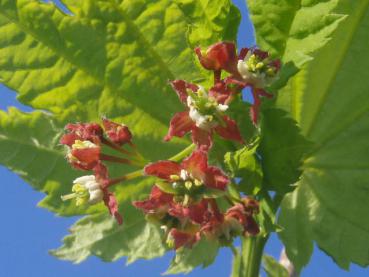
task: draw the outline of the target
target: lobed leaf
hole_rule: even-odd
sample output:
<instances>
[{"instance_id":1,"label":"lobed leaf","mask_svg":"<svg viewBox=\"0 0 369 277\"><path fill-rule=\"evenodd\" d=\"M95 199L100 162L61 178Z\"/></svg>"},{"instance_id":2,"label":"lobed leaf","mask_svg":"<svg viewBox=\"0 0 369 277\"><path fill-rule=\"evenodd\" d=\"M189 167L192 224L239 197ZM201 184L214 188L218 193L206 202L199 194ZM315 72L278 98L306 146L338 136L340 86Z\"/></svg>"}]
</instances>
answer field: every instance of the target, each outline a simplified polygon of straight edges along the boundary
<instances>
[{"instance_id":1,"label":"lobed leaf","mask_svg":"<svg viewBox=\"0 0 369 277\"><path fill-rule=\"evenodd\" d=\"M256 195L260 190L262 185L263 175L262 169L259 161L256 155L258 144L251 147L246 146L234 152L229 152L224 156L225 164L227 168L231 173L232 177L241 178L238 188L243 192L247 194L251 194Z\"/></svg>"},{"instance_id":2,"label":"lobed leaf","mask_svg":"<svg viewBox=\"0 0 369 277\"><path fill-rule=\"evenodd\" d=\"M213 263L218 253L219 248L219 244L215 241L211 241L205 238L203 238L191 248L193 249L183 248L176 250L176 255L173 259L171 264L165 274L169 274L188 273L196 267L201 266L204 268L208 266Z\"/></svg>"},{"instance_id":3,"label":"lobed leaf","mask_svg":"<svg viewBox=\"0 0 369 277\"><path fill-rule=\"evenodd\" d=\"M216 15L203 19L215 1L206 1L187 3L196 6L195 10L185 8L186 3L180 8L177 2L168 0L143 1L87 0L75 1L67 0L63 1L71 13L64 13L51 3L44 3L37 0L0 0L0 81L10 88L16 90L20 101L40 111L24 114L14 110L0 113L0 147L7 155L0 157L0 162L19 174L35 188L49 195L39 204L61 215L71 215L85 213L95 213L78 221L72 228L72 234L65 239L65 245L52 253L63 259L79 262L91 255L96 255L107 261L115 260L122 256L129 256L129 262L139 258L151 258L162 255L166 249L162 246L157 228L145 222L143 216L125 204L122 209L125 220L123 227L117 227L106 213L106 209L102 204L86 208L76 208L72 202L61 203L60 196L70 190L69 182L77 175L64 160L64 151L57 143L66 122L87 121L97 121L103 115L128 125L133 133L138 148L148 160L166 159L186 144L186 140L179 140L165 145L162 140L167 131L170 117L183 108L167 81L181 78L190 81L205 78L202 71L195 65L192 47L187 42L210 44L223 39L235 40L240 13L228 0L216 5ZM134 197L139 198L152 183L125 183L124 189L116 188L118 202L125 203ZM133 168L121 169L113 168L113 174L121 174ZM212 31L203 35L195 29Z\"/></svg>"},{"instance_id":4,"label":"lobed leaf","mask_svg":"<svg viewBox=\"0 0 369 277\"><path fill-rule=\"evenodd\" d=\"M314 148L304 162L302 179L297 183L297 189L286 196L282 203L280 222L284 229L280 236L286 246L287 254L299 270L307 264L313 250L314 241L342 267L347 269L352 261L364 267L369 264L369 248L367 243L369 234L369 221L365 219L368 212L368 179L367 168L369 161L365 150L369 147L367 139L369 132L369 102L366 94L369 89L366 48L369 35L367 31L369 24L369 1L332 1L302 1L292 20L291 30L301 30L300 35L294 38L280 36L278 41L275 37L278 31L267 32L267 27L256 24L259 40L263 46L276 41L278 53L289 52L294 56L292 49L314 49L313 45L320 46L326 44L314 54L314 60L305 65L301 71L291 79L279 93L276 105L290 112L301 128L303 134L314 143ZM285 23L285 19L275 15L268 20L277 28ZM286 9L292 6L285 1L279 3L280 7L275 10ZM332 34L332 27L338 23L340 27ZM326 38L332 37L328 44L322 37L323 33ZM335 15L338 19L333 22Z\"/></svg>"},{"instance_id":5,"label":"lobed leaf","mask_svg":"<svg viewBox=\"0 0 369 277\"><path fill-rule=\"evenodd\" d=\"M281 71L280 78L272 87L274 90L283 87L291 76L295 75L304 64L312 60L312 55L329 41L333 33L347 16L336 12L337 0L320 1L314 0L300 1L302 0L248 0L247 2L250 12L250 16L254 24L256 31L256 40L259 47L270 52L274 56L280 58L284 64Z\"/></svg>"},{"instance_id":6,"label":"lobed leaf","mask_svg":"<svg viewBox=\"0 0 369 277\"><path fill-rule=\"evenodd\" d=\"M303 157L309 151L311 144L300 134L300 130L293 119L289 118L287 113L282 110L273 108L263 109L263 116L261 122L261 134L260 145L258 149L261 156L261 161L264 177L263 182L268 189L276 191L280 193L284 193L293 189L291 185L298 180L302 172L300 168L302 164Z\"/></svg>"}]
</instances>

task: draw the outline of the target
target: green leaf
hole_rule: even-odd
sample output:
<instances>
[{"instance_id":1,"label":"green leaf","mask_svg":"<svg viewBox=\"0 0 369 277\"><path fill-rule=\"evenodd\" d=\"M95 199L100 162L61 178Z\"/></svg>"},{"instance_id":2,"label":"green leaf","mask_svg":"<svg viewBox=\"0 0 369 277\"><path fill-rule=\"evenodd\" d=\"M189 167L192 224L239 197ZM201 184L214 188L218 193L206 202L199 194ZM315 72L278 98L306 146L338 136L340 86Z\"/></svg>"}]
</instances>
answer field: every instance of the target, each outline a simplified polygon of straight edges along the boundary
<instances>
[{"instance_id":1,"label":"green leaf","mask_svg":"<svg viewBox=\"0 0 369 277\"><path fill-rule=\"evenodd\" d=\"M224 158L225 164L227 168L231 173L232 177L241 178L241 180L238 186L241 191L247 194L251 194L256 195L260 191L262 183L263 174L260 163L256 155L256 150L258 147L258 143L252 147L248 147L246 146L235 152L227 152Z\"/></svg>"},{"instance_id":2,"label":"green leaf","mask_svg":"<svg viewBox=\"0 0 369 277\"><path fill-rule=\"evenodd\" d=\"M164 255L166 248L162 241L162 233L159 227L147 222L141 214L141 212L130 206L126 206L123 211L124 215L124 225L118 226L114 219L106 212L98 214L87 216L75 223L70 229L71 235L65 237L63 241L64 245L58 249L50 251L50 253L60 259L72 261L79 264L93 254L105 261L114 261L124 256L128 257L127 263L131 263L138 259L151 259Z\"/></svg>"},{"instance_id":3,"label":"green leaf","mask_svg":"<svg viewBox=\"0 0 369 277\"><path fill-rule=\"evenodd\" d=\"M276 223L276 217L275 210L277 210L277 208L276 207L272 207L271 204L272 200L271 200L270 196L265 196L259 201L260 211L256 216L258 224L260 228L260 235L264 237L268 236L270 233L275 232L279 232L283 229Z\"/></svg>"},{"instance_id":4,"label":"green leaf","mask_svg":"<svg viewBox=\"0 0 369 277\"><path fill-rule=\"evenodd\" d=\"M263 49L270 51L272 55L282 58L282 61L286 63L291 61L300 67L303 64L310 59L308 56L318 49L325 45L329 41L330 37L340 23L346 16L342 14L338 14L335 10L338 1L332 0L326 1L276 0L248 0L247 2L252 20L256 30L256 36L257 44Z\"/></svg>"},{"instance_id":5,"label":"green leaf","mask_svg":"<svg viewBox=\"0 0 369 277\"><path fill-rule=\"evenodd\" d=\"M199 46L206 47L216 42L223 40L229 40L234 41L237 36L237 32L241 17L239 10L228 0L208 1L210 0L175 0L183 12L187 19L189 24L188 37L189 45L193 48Z\"/></svg>"},{"instance_id":6,"label":"green leaf","mask_svg":"<svg viewBox=\"0 0 369 277\"><path fill-rule=\"evenodd\" d=\"M334 0L323 1L279 0L247 0L251 18L254 24L256 32L256 40L259 47L270 52L274 56L280 58L285 65L283 66L280 75L280 79L270 88L273 90L283 87L289 78L298 72L299 69L306 63L312 60L312 54L323 46L329 41L332 34L346 17L335 10L338 1Z\"/></svg>"},{"instance_id":7,"label":"green leaf","mask_svg":"<svg viewBox=\"0 0 369 277\"><path fill-rule=\"evenodd\" d=\"M59 196L70 193L72 181L84 173L74 171L66 161L63 149L59 144L60 131L55 125L51 116L43 112L23 113L14 108L10 108L7 113L0 110L0 153L0 163L12 170L33 186L34 188L48 194L39 204L60 215L71 215L96 212L102 210L102 206L98 205L90 206L86 209L85 207L78 207L71 201L67 202L63 202Z\"/></svg>"},{"instance_id":8,"label":"green leaf","mask_svg":"<svg viewBox=\"0 0 369 277\"><path fill-rule=\"evenodd\" d=\"M272 257L268 255L263 255L263 267L266 272L268 277L289 277L289 274L286 268L285 268Z\"/></svg>"},{"instance_id":9,"label":"green leaf","mask_svg":"<svg viewBox=\"0 0 369 277\"><path fill-rule=\"evenodd\" d=\"M192 247L192 249L186 248L182 248L176 251L176 255L173 259L171 264L165 274L169 274L188 273L198 266L206 267L213 263L217 255L219 248L219 244L215 241L211 241L206 238L202 238L199 242Z\"/></svg>"},{"instance_id":10,"label":"green leaf","mask_svg":"<svg viewBox=\"0 0 369 277\"><path fill-rule=\"evenodd\" d=\"M103 115L128 125L133 132L135 144L148 160L162 159L172 155L184 146L186 141L177 140L173 143L165 144L162 139L166 133L170 118L174 113L183 109L178 98L167 83L169 79L181 78L190 81L199 77L202 73L194 63L193 49L187 45L187 32L189 24L209 24L222 18L226 20L224 13L231 10L230 1L224 1L217 15L206 21L196 22L190 13L185 15L175 2L167 0L145 1L63 1L74 15L63 13L51 3L45 3L35 0L0 0L0 81L18 92L18 99L23 103L33 107L51 112L49 119L52 131L44 131L42 139L54 142L49 147L53 153L58 152L58 177L50 176L50 181L30 167L24 169L19 161L9 165L14 171L21 172L24 178L38 189L55 194L50 197L49 202L40 204L62 215L80 214L81 209L73 211L60 203L59 192L70 190L68 184L77 175L71 173L66 164L61 166L64 149L57 146L56 134L60 135L63 127L67 122L86 121L96 121ZM22 144L28 144L29 139L26 135L21 140L10 140L7 145L8 149L20 149L16 157L27 156L27 159L37 154L38 148L33 148L33 152L23 151ZM10 125L26 133L34 133L30 117L19 126ZM52 165L56 158L50 157L39 161L43 164ZM218 25L218 38L225 34ZM54 166L41 172L52 172ZM235 24L233 33L238 29Z\"/></svg>"},{"instance_id":11,"label":"green leaf","mask_svg":"<svg viewBox=\"0 0 369 277\"><path fill-rule=\"evenodd\" d=\"M264 182L268 188L283 193L293 189L292 184L298 180L302 172L300 168L302 161L304 155L309 151L311 144L300 134L300 130L293 119L289 118L286 112L275 108L263 109L263 116L261 122L261 137L260 146L258 150L261 156L261 160L264 176Z\"/></svg>"},{"instance_id":12,"label":"green leaf","mask_svg":"<svg viewBox=\"0 0 369 277\"><path fill-rule=\"evenodd\" d=\"M205 198L217 198L222 197L224 196L226 192L218 189L214 189L206 187L205 187L203 192L200 194Z\"/></svg>"},{"instance_id":13,"label":"green leaf","mask_svg":"<svg viewBox=\"0 0 369 277\"><path fill-rule=\"evenodd\" d=\"M302 179L297 183L297 189L283 200L279 222L285 230L280 235L286 247L288 256L299 270L309 262L314 242L343 268L348 269L351 262L364 266L369 265L369 222L366 218L369 211L367 203L369 187L368 183L369 177L368 171L369 159L365 149L369 148L369 101L367 95L369 88L369 73L367 69L368 54L367 49L369 18L369 1L341 1L326 1L320 5L334 4L333 13L348 15L347 19L341 23L330 42L316 53L314 61L310 62L302 71L290 80L288 84L279 95L277 104L290 112L301 128L302 133L316 145L304 162Z\"/></svg>"},{"instance_id":14,"label":"green leaf","mask_svg":"<svg viewBox=\"0 0 369 277\"><path fill-rule=\"evenodd\" d=\"M203 72L195 65L193 50L188 44L189 25L216 31L216 35L210 37L193 35L193 41L208 41L225 38L235 40L237 24L232 25L240 15L228 1L221 2L217 14L204 20L198 14L210 12L197 6L196 11L182 11L174 1L166 0L142 1L77 1L63 0L72 14L63 13L51 3L46 3L36 0L0 0L0 82L17 91L20 102L48 113L36 111L28 115L12 109L8 113L0 112L0 147L2 155L0 162L17 173L35 188L49 195L39 204L61 215L94 213L75 224L63 247L53 252L58 257L78 262L92 254L110 261L126 255L132 261L138 258L149 258L162 255L165 250L160 244L159 231L145 222L142 214L125 204L121 205L125 221L123 227L118 227L110 218L103 204L76 208L73 202L61 202L60 196L70 191L70 183L76 177L83 174L71 170L64 158L64 149L57 143L67 122L86 121L97 121L104 115L119 122L123 122L131 128L137 148L149 160L166 159L187 144L187 140L176 140L168 145L162 142L172 115L184 108L168 84L168 80L177 79L196 80L204 77ZM124 186L118 185L115 191L120 204L134 196L138 198L153 184L126 182ZM132 171L131 167L112 167L111 172L113 177ZM209 6L213 6L214 1L209 1Z\"/></svg>"}]
</instances>

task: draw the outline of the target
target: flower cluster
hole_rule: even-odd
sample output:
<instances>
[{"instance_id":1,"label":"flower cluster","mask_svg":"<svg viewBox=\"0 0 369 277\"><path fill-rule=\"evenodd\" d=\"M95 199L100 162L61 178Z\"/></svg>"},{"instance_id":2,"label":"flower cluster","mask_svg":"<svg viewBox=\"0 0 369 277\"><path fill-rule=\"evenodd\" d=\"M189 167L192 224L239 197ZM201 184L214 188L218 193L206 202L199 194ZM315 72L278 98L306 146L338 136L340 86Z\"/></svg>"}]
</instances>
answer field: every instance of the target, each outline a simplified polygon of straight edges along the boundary
<instances>
[{"instance_id":1,"label":"flower cluster","mask_svg":"<svg viewBox=\"0 0 369 277\"><path fill-rule=\"evenodd\" d=\"M118 205L113 193L108 190L108 187L123 180L122 178L110 179L107 168L104 162L112 162L126 164L130 164L135 163L131 153L121 147L125 144L131 144L132 135L127 126L113 122L104 118L102 121L102 126L96 123L84 123L68 124L66 127L67 133L62 136L60 143L67 146L67 159L73 168L86 171L90 170L94 172L94 175L88 175L80 177L74 180L72 190L73 194L62 196L62 200L76 199L76 205L95 204L103 201L111 213L121 225L122 218L118 211ZM129 159L105 154L101 151L104 145L117 151L121 154L131 156Z\"/></svg>"},{"instance_id":2,"label":"flower cluster","mask_svg":"<svg viewBox=\"0 0 369 277\"><path fill-rule=\"evenodd\" d=\"M213 166L208 166L207 153L201 150L196 150L187 158L180 163L169 161L161 161L147 165L144 170L146 175L155 176L160 179L152 190L149 199L142 201L137 201L133 203L137 208L142 210L146 214L148 219L159 223L166 232L167 240L168 245L177 249L183 246L190 247L194 244L203 236L222 242L225 244L231 243L234 236L243 235L256 235L259 231L257 223L253 217L258 211L258 203L254 200L246 198L228 209L225 213L221 212L215 199L207 196L207 190L214 190L225 191L230 181L226 175L218 168Z\"/></svg>"},{"instance_id":3,"label":"flower cluster","mask_svg":"<svg viewBox=\"0 0 369 277\"><path fill-rule=\"evenodd\" d=\"M67 132L61 139L61 143L68 147L67 159L74 168L81 170L91 170L95 174L80 177L75 180L72 189L72 194L63 196L63 200L76 199L76 205L93 204L103 201L118 222L122 224L122 218L118 212L118 204L113 194L109 190L110 186L125 180L144 175L156 177L149 198L142 201L136 201L132 204L143 212L148 220L158 223L164 231L167 244L175 249L183 247L191 247L203 237L218 241L224 245L230 245L236 236L251 236L259 234L259 227L255 218L259 211L259 203L251 197L231 197L228 188L232 180L218 167L209 165L208 158L216 135L222 138L243 144L243 139L236 121L230 117L229 112L233 101L245 87L250 87L254 100L250 111L253 124L257 124L262 97L272 97L265 89L276 79L281 66L279 61L271 59L267 53L255 48L243 48L238 55L235 44L230 42L221 42L210 46L204 53L199 47L194 50L201 65L214 73L214 84L209 88L181 80L174 80L169 83L185 107L184 111L176 113L170 121L168 133L163 140L169 141L174 137L182 137L190 133L194 145L170 159L146 164L145 160L133 147L131 133L127 126L103 119L102 124L88 123L68 124L66 128ZM145 168L119 178L110 179L105 162L136 165ZM106 147L118 152L120 156L113 156L105 152ZM219 205L219 199L229 204L227 207ZM125 145L130 146L132 150L123 149Z\"/></svg>"},{"instance_id":4,"label":"flower cluster","mask_svg":"<svg viewBox=\"0 0 369 277\"><path fill-rule=\"evenodd\" d=\"M213 136L217 134L224 139L243 143L244 141L235 120L227 115L227 111L237 94L241 93L242 89L248 86L252 88L254 100L251 110L251 116L253 123L257 125L261 96L272 97L264 88L272 83L277 76L280 66L280 62L269 57L268 53L255 48L249 49L244 47L237 56L235 44L230 42L220 42L211 46L203 53L200 48L194 49L200 63L205 69L214 71L214 85L207 90L200 85L187 82L183 80L173 80L170 84L187 110L175 114L171 120L169 129L164 141L169 141L174 137L181 137L191 132L192 141L196 146L196 150L187 158L180 163L168 160L149 164L144 169L144 174L159 178L153 188L149 199L133 202L135 206L143 211L149 219L159 223L166 232L167 243L177 249L183 246L190 247L194 244L203 236L225 243L231 243L234 236L243 235L256 235L260 232L254 217L259 211L258 202L251 198L244 198L238 201L227 199L232 205L224 212L219 208L216 199L208 192L213 190L224 193L223 198L229 197L226 190L230 181L220 168L208 165L208 154L213 144ZM222 71L228 72L228 76L222 80Z\"/></svg>"},{"instance_id":5,"label":"flower cluster","mask_svg":"<svg viewBox=\"0 0 369 277\"><path fill-rule=\"evenodd\" d=\"M235 92L239 92L246 87L251 87L254 102L250 111L251 118L254 124L257 124L258 120L259 111L261 103L261 97L271 98L272 94L269 93L264 89L277 79L281 64L278 59L272 59L268 53L256 48L242 48L237 56L235 44L231 42L220 42L211 46L203 53L200 48L196 48L195 51L201 64L205 69L214 71L215 83L213 90L216 89L220 94L231 97ZM222 80L221 75L222 69L231 75ZM231 89L233 85L237 86Z\"/></svg>"}]
</instances>

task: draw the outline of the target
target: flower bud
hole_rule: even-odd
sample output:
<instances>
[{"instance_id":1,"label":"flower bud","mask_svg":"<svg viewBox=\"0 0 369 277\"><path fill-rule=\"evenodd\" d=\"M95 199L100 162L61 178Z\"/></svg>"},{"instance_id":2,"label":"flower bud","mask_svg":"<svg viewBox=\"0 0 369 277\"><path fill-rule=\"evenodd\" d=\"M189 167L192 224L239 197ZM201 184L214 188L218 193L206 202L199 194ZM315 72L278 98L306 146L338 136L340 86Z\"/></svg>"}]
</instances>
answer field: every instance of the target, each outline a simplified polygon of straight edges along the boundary
<instances>
[{"instance_id":1,"label":"flower bud","mask_svg":"<svg viewBox=\"0 0 369 277\"><path fill-rule=\"evenodd\" d=\"M123 124L119 124L104 118L103 121L103 127L104 125L106 135L108 136L111 141L119 145L122 145L126 143L130 143L132 138L132 134L127 126Z\"/></svg>"}]
</instances>

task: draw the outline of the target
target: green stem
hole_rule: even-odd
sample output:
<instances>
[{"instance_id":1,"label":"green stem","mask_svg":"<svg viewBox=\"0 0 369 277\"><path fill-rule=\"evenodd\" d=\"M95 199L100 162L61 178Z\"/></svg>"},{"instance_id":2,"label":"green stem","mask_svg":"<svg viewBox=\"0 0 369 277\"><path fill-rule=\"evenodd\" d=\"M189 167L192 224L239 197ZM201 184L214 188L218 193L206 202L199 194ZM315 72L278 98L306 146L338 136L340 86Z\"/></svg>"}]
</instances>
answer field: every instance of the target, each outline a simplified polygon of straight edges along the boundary
<instances>
[{"instance_id":1,"label":"green stem","mask_svg":"<svg viewBox=\"0 0 369 277\"><path fill-rule=\"evenodd\" d=\"M179 153L169 158L168 160L175 161L176 161L176 162L181 160L187 156L194 150L195 146L195 144L192 144L186 148Z\"/></svg>"},{"instance_id":2,"label":"green stem","mask_svg":"<svg viewBox=\"0 0 369 277\"><path fill-rule=\"evenodd\" d=\"M259 277L259 270L260 270L263 251L265 244L268 239L268 236L264 237L260 236L250 237L244 238L242 241L242 264L243 268L241 269L242 277Z\"/></svg>"}]
</instances>

